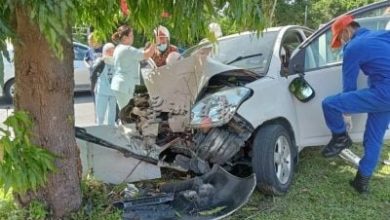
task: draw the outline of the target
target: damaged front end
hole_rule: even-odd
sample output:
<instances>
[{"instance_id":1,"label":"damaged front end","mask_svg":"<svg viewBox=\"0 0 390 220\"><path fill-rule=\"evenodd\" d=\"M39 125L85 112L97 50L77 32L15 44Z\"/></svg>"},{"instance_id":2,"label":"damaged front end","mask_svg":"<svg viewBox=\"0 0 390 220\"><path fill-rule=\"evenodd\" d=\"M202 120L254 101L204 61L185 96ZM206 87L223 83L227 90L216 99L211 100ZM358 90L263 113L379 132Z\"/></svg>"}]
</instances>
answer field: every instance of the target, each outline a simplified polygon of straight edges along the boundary
<instances>
[{"instance_id":1,"label":"damaged front end","mask_svg":"<svg viewBox=\"0 0 390 220\"><path fill-rule=\"evenodd\" d=\"M254 129L247 121L243 119L237 114L235 114L235 110L231 109L232 112L228 113L217 120L213 119L212 110L207 110L210 114L197 114L203 117L192 117L191 125L198 128L194 130L193 141L188 144L188 142L180 142L177 144L173 144L162 150L159 156L159 160L158 165L162 167L169 167L177 170L186 171L190 170L196 173L204 173L210 171L210 164L216 164L223 165L230 170L234 167L235 163L243 162L242 158L247 158L247 153L244 147L246 146L246 142L251 136ZM222 108L227 111L228 107ZM219 126L215 126L215 124L222 124Z\"/></svg>"},{"instance_id":2,"label":"damaged front end","mask_svg":"<svg viewBox=\"0 0 390 220\"><path fill-rule=\"evenodd\" d=\"M123 123L135 123L138 130L144 138L160 146L165 145L160 152L158 166L167 167L186 172L191 171L202 174L210 171L211 164L223 165L228 163L232 164L235 161L231 161L242 149L254 130L252 126L235 113L241 104L252 95L252 91L244 85L260 78L256 74L218 62L209 57L210 48L203 48L195 54L180 61L173 66L167 65L157 69L149 68L142 71L146 89L137 91L132 102L120 112L120 117Z\"/></svg>"}]
</instances>

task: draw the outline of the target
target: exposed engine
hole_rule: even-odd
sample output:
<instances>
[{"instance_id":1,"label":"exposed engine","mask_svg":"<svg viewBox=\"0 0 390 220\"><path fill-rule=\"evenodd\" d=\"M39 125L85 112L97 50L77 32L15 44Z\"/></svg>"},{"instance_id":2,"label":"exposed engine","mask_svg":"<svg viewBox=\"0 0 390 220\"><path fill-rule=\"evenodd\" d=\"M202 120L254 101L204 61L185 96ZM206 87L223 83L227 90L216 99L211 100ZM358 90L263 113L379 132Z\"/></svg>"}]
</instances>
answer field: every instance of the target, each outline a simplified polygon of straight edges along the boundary
<instances>
[{"instance_id":1,"label":"exposed engine","mask_svg":"<svg viewBox=\"0 0 390 220\"><path fill-rule=\"evenodd\" d=\"M135 123L137 129L144 138L150 143L156 144L163 147L159 157L159 165L163 167L168 167L183 171L193 171L196 173L207 173L210 169L210 164L217 164L221 165L225 164L240 152L245 143L250 137L253 131L253 127L238 115L234 115L232 120L220 127L211 127L207 129L191 129L189 126L190 115L189 114L190 109L181 108L177 109L172 108L168 113L159 108L162 104L161 99L157 96L150 98L146 88L142 86L137 86L134 97L126 107L121 110L120 115L121 123ZM232 72L214 76L209 82L208 86L201 92L200 96L212 93L223 88L241 86L256 79L255 75L246 72L232 71Z\"/></svg>"}]
</instances>

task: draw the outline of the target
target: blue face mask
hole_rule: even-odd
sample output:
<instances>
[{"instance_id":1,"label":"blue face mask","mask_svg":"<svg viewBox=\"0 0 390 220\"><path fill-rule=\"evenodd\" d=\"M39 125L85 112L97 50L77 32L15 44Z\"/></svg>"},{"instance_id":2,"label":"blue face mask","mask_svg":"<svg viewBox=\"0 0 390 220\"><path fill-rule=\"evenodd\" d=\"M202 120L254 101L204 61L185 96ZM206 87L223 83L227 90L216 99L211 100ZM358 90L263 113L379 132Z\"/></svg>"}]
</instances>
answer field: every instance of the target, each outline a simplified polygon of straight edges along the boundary
<instances>
[{"instance_id":1,"label":"blue face mask","mask_svg":"<svg viewBox=\"0 0 390 220\"><path fill-rule=\"evenodd\" d=\"M160 52L164 52L167 48L167 44L159 44L157 47Z\"/></svg>"}]
</instances>

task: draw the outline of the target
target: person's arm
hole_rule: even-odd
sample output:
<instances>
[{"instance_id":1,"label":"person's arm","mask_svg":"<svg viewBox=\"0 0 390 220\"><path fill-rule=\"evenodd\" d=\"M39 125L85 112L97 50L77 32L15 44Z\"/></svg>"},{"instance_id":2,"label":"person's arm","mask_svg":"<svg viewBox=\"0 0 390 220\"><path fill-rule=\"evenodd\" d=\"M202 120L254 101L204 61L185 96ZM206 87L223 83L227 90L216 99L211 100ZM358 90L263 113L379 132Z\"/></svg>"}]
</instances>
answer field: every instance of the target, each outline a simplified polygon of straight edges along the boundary
<instances>
[{"instance_id":1,"label":"person's arm","mask_svg":"<svg viewBox=\"0 0 390 220\"><path fill-rule=\"evenodd\" d=\"M363 47L363 45L358 45L354 44L352 45L347 45L347 48L345 48L344 53L343 59L342 70L343 92L355 91L357 88L357 80L360 69L360 64L363 60L363 55L368 52Z\"/></svg>"},{"instance_id":2,"label":"person's arm","mask_svg":"<svg viewBox=\"0 0 390 220\"><path fill-rule=\"evenodd\" d=\"M86 54L84 58L84 63L87 68L91 70L92 70L93 66L92 55L92 51L93 50L89 49Z\"/></svg>"},{"instance_id":3,"label":"person's arm","mask_svg":"<svg viewBox=\"0 0 390 220\"><path fill-rule=\"evenodd\" d=\"M144 50L144 54L143 59L145 59L145 60L151 57L152 57L156 50L156 45L153 43L152 42L148 48Z\"/></svg>"}]
</instances>

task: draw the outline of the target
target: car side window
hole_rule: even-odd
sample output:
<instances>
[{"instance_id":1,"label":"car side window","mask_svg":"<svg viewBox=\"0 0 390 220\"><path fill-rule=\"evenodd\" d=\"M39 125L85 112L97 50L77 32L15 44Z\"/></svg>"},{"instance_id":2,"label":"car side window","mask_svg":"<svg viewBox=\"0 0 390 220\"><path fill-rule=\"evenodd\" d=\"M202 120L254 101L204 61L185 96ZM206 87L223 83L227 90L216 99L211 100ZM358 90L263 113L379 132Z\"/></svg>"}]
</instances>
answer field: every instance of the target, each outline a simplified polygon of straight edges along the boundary
<instances>
[{"instance_id":1,"label":"car side window","mask_svg":"<svg viewBox=\"0 0 390 220\"><path fill-rule=\"evenodd\" d=\"M342 59L342 49L332 49L330 46L332 35L331 31L329 26L329 29L310 43L306 48L304 67L305 71L310 71L310 70L324 67L336 64L341 63ZM367 28L373 30L385 30L390 29L390 7L382 7L378 8L355 15L356 20L362 27Z\"/></svg>"},{"instance_id":2,"label":"car side window","mask_svg":"<svg viewBox=\"0 0 390 220\"><path fill-rule=\"evenodd\" d=\"M333 64L334 63L340 62L342 60L341 51L340 49L331 49L330 45L332 34L330 29L313 41L311 43L306 49L305 58L305 71L322 67Z\"/></svg>"},{"instance_id":3,"label":"car side window","mask_svg":"<svg viewBox=\"0 0 390 220\"><path fill-rule=\"evenodd\" d=\"M280 58L282 62L283 68L288 68L289 62L291 56L293 51L303 42L303 39L301 35L298 31L294 30L289 30L291 31L287 31L282 41L280 52Z\"/></svg>"}]
</instances>

